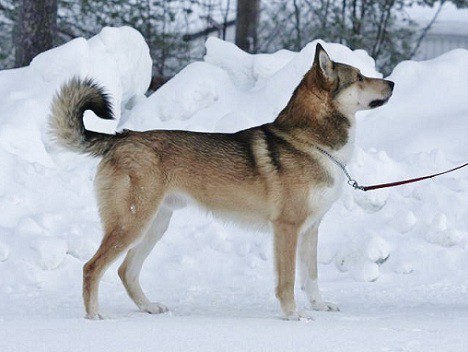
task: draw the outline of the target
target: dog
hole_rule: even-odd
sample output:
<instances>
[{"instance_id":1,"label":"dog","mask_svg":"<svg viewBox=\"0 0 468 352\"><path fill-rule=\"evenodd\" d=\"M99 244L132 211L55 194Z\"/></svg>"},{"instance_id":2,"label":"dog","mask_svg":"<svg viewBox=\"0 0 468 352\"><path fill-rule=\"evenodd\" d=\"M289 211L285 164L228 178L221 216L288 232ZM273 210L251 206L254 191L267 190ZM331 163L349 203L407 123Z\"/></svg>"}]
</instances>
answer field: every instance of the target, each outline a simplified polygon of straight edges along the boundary
<instances>
[{"instance_id":1,"label":"dog","mask_svg":"<svg viewBox=\"0 0 468 352\"><path fill-rule=\"evenodd\" d=\"M83 112L89 109L102 119L113 119L112 107L103 89L91 80L74 78L63 86L52 102L49 128L57 143L78 153L85 153L102 158L94 178L99 210L104 232L102 243L93 257L83 267L83 295L86 317L90 319L102 319L98 305L98 289L100 280L107 268L122 254L126 256L118 271L128 294L141 311L156 314L169 310L163 304L150 302L139 285L139 275L144 261L168 227L172 212L188 199L215 214L242 224L260 225L272 229L274 236L274 259L277 277L276 293L285 319L291 320L308 319L307 313L297 312L294 295L296 260L296 251L299 257L302 285L313 310L338 311L338 306L322 299L317 282L317 252L318 230L322 218L339 196L343 180L343 173L324 151L343 163L349 162L353 151L356 111L380 107L391 97L394 83L388 80L364 77L356 67L332 61L321 45L317 44L313 64L294 91L288 103L273 122L240 131L232 134L158 130L142 132L125 130L115 135L108 135L86 130L83 121Z\"/></svg>"}]
</instances>

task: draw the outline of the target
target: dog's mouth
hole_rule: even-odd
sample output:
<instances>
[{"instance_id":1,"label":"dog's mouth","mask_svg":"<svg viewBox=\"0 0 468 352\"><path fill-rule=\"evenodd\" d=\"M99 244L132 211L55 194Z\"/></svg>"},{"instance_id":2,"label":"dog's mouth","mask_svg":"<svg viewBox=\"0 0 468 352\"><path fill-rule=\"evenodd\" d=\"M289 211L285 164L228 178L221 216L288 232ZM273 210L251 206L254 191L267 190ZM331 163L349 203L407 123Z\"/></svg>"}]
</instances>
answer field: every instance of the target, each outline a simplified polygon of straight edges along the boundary
<instances>
[{"instance_id":1,"label":"dog's mouth","mask_svg":"<svg viewBox=\"0 0 468 352\"><path fill-rule=\"evenodd\" d=\"M369 105L370 108L376 108L381 106L388 102L389 98L385 98L387 99L377 99L370 102Z\"/></svg>"}]
</instances>

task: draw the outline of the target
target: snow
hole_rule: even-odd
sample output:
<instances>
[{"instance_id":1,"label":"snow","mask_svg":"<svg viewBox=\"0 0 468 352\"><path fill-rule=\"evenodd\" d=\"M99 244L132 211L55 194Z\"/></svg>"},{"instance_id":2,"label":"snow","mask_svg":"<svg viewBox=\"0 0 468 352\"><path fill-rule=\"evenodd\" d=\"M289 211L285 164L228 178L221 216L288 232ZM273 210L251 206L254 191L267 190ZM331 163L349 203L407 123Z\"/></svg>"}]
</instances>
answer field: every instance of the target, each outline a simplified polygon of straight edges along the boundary
<instances>
[{"instance_id":1,"label":"snow","mask_svg":"<svg viewBox=\"0 0 468 352\"><path fill-rule=\"evenodd\" d=\"M398 102L398 110L396 114L394 104L387 105L366 115L363 121L363 128L358 130L358 139L363 141L359 144L365 148L376 147L383 149L392 157L398 159L412 155L416 162L427 164L433 162L442 168L447 165L446 160L450 156L462 160L467 150L461 146L466 145L466 116L468 112L468 105L464 103L466 99L468 76L466 65L468 58L468 50L456 49L445 54L435 59L421 62L407 61L400 63L388 78L397 82L392 100ZM391 126L391 133L376 133L384 126ZM406 148L394 148L395 145L404 141ZM424 158L421 153L432 153ZM409 132L419 130L417 134Z\"/></svg>"},{"instance_id":2,"label":"snow","mask_svg":"<svg viewBox=\"0 0 468 352\"><path fill-rule=\"evenodd\" d=\"M96 322L83 319L81 292L82 267L99 245L101 232L93 191L93 179L98 160L61 150L48 140L47 119L51 98L63 83L75 75L94 77L111 95L118 120L102 125L92 113L86 117L87 127L113 133L115 129L181 129L230 132L272 120L285 104L299 80L312 63L316 42L311 43L298 53L283 50L276 53L253 55L242 52L232 44L209 38L205 60L190 64L151 97L144 97L151 75L151 62L146 44L139 33L127 27L105 29L91 40L77 39L38 56L28 67L0 72L0 296L0 351L124 351L147 350L170 351L426 351L462 351L466 346L468 271L468 174L466 169L428 181L387 190L364 193L346 187L341 198L327 215L320 229L319 280L324 298L339 303L341 313L313 312L314 322L282 322L274 291L271 236L225 224L191 207L176 211L168 231L144 265L141 281L149 296L169 306L171 313L155 316L137 312L121 284L114 264L103 278L100 295L102 310L110 319ZM349 171L362 184L385 182L437 172L466 162L468 119L467 83L468 79L468 50L455 50L430 61L399 63L389 78L396 82L394 95L386 106L358 115L357 145ZM353 51L341 45L321 42L334 60L358 66L366 76L382 77L375 69L373 60L362 50ZM306 299L298 287L296 295L300 309L307 309Z\"/></svg>"}]
</instances>

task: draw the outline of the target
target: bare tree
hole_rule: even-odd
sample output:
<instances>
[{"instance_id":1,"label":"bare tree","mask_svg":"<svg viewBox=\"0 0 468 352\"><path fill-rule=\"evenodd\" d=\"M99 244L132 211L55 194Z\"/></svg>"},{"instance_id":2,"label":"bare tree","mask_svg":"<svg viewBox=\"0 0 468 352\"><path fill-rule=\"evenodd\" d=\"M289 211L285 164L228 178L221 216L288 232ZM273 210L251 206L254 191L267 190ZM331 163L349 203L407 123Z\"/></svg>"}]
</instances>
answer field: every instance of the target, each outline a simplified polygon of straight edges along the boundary
<instances>
[{"instance_id":1,"label":"bare tree","mask_svg":"<svg viewBox=\"0 0 468 352\"><path fill-rule=\"evenodd\" d=\"M15 54L15 66L18 67L28 65L34 57L40 53L53 47L54 39L56 35L57 11L57 0L21 0L19 7L19 15L16 27Z\"/></svg>"},{"instance_id":2,"label":"bare tree","mask_svg":"<svg viewBox=\"0 0 468 352\"><path fill-rule=\"evenodd\" d=\"M238 47L245 51L253 53L256 52L258 46L257 41L257 30L259 21L260 9L260 0L237 0L237 9L236 32L235 42Z\"/></svg>"},{"instance_id":3,"label":"bare tree","mask_svg":"<svg viewBox=\"0 0 468 352\"><path fill-rule=\"evenodd\" d=\"M229 22L229 18L228 18L231 11L231 0L227 0L227 1L224 8L222 5L222 2L220 5L223 19L222 30L222 34L221 38L224 40L226 40L226 35L227 27Z\"/></svg>"},{"instance_id":4,"label":"bare tree","mask_svg":"<svg viewBox=\"0 0 468 352\"><path fill-rule=\"evenodd\" d=\"M410 0L381 0L375 1L361 0L276 0L269 2L264 2L259 34L259 49L263 51L274 51L280 48L299 50L313 39L320 38L328 41L341 43L353 49L365 49L376 61L377 68L386 74L390 73L397 62L411 58L416 52L425 36L439 14L443 5L447 2L451 2L460 7L467 6L468 2L460 0ZM427 26L420 31L417 23L406 14L405 9L417 2L421 6L433 6L439 4L433 18Z\"/></svg>"}]
</instances>

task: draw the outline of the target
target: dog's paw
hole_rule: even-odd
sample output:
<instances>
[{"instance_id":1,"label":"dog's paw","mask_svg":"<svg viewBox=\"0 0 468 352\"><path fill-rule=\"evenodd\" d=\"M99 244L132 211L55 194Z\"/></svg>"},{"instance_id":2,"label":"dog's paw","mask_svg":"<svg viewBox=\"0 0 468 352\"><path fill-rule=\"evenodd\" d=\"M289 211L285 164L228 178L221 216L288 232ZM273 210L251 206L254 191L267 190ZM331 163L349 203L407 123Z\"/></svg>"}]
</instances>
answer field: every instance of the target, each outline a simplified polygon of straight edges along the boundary
<instances>
[{"instance_id":1,"label":"dog's paw","mask_svg":"<svg viewBox=\"0 0 468 352\"><path fill-rule=\"evenodd\" d=\"M151 303L151 304L140 307L140 309L142 312L146 312L152 314L159 314L168 312L169 310L166 306L160 303L155 302Z\"/></svg>"},{"instance_id":2,"label":"dog's paw","mask_svg":"<svg viewBox=\"0 0 468 352\"><path fill-rule=\"evenodd\" d=\"M90 313L85 315L85 319L92 320L103 320L107 319L107 317L101 314L97 313L93 313L93 314Z\"/></svg>"},{"instance_id":3,"label":"dog's paw","mask_svg":"<svg viewBox=\"0 0 468 352\"><path fill-rule=\"evenodd\" d=\"M294 312L283 316L284 321L285 320L292 321L302 321L307 322L312 321L314 320L312 316L306 312L298 311L300 312L296 311Z\"/></svg>"},{"instance_id":4,"label":"dog's paw","mask_svg":"<svg viewBox=\"0 0 468 352\"><path fill-rule=\"evenodd\" d=\"M340 311L339 307L335 304L330 302L320 301L312 301L311 304L312 309L318 311L327 311L336 312Z\"/></svg>"}]
</instances>

